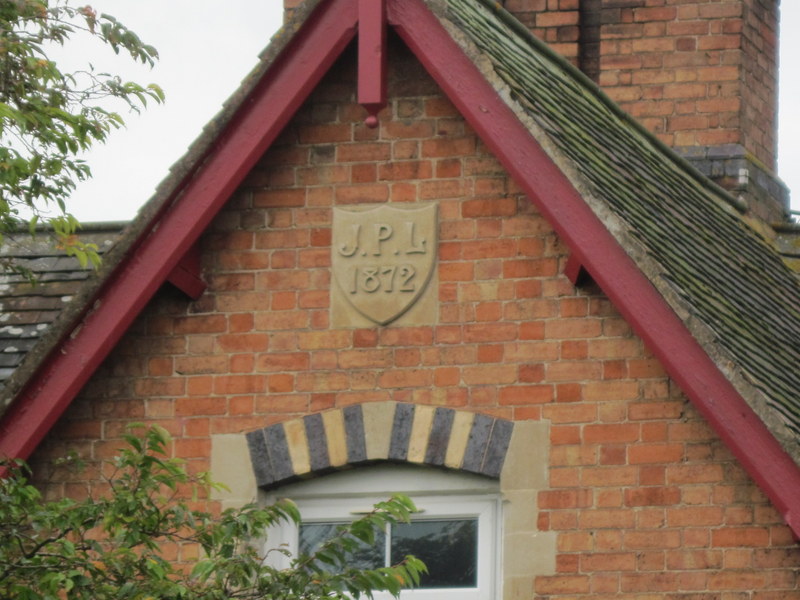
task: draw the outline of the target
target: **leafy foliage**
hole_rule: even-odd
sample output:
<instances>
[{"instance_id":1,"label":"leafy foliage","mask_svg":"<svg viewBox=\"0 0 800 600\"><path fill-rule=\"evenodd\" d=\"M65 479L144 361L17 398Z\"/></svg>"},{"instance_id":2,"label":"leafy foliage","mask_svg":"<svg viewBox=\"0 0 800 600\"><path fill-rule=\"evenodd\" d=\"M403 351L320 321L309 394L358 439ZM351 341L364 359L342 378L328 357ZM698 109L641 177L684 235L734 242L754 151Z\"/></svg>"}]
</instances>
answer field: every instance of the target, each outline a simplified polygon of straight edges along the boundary
<instances>
[{"instance_id":1,"label":"leafy foliage","mask_svg":"<svg viewBox=\"0 0 800 600\"><path fill-rule=\"evenodd\" d=\"M137 35L111 16L97 13L89 6L77 8L68 5L67 0L0 0L0 242L4 234L26 228L33 232L39 223L48 225L57 243L83 263L99 261L96 248L83 243L74 235L79 223L68 213L67 200L78 182L91 176L90 167L78 156L97 142L105 141L110 132L124 124L123 117L109 107L115 104L137 112L150 100L161 102L164 94L158 86L123 81L113 74L96 72L90 63L82 70L62 71L51 57L59 46L66 46L75 35L89 36L108 46L113 52L126 54L134 60L151 66L157 57L156 50L139 39Z\"/></svg>"},{"instance_id":2,"label":"leafy foliage","mask_svg":"<svg viewBox=\"0 0 800 600\"><path fill-rule=\"evenodd\" d=\"M266 539L269 527L284 519L299 522L300 516L293 502L285 500L269 506L250 505L216 515L192 509L187 502L176 499L188 491L199 493L213 487L206 475L189 476L179 460L166 458L169 436L162 428L149 428L142 437L126 435L127 444L114 463L114 474L108 479L109 493L99 498L78 501L65 498L47 503L24 476L24 466L8 465L10 471L0 485L0 597L27 600L181 599L210 600L264 598L290 600L371 596L374 591L387 591L397 596L401 589L417 583L425 565L411 556L393 567L361 571L347 565L348 556L362 541L371 542L377 532L389 524L408 520L415 508L409 498L398 496L377 505L374 511L350 525L342 526L337 535L312 554L292 557L290 569L271 568L260 546L252 541ZM198 544L203 556L191 565L174 563L166 558L163 550L171 544ZM281 547L269 551L287 553Z\"/></svg>"}]
</instances>

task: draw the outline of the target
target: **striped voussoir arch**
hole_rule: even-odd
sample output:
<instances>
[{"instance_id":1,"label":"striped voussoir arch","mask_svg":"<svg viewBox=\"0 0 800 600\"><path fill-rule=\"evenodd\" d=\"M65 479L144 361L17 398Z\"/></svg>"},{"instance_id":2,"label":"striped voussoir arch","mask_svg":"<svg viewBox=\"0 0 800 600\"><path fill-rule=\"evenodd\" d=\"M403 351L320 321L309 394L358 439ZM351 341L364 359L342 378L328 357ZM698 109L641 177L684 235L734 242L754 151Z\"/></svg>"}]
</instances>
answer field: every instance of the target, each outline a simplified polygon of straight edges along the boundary
<instances>
[{"instance_id":1,"label":"striped voussoir arch","mask_svg":"<svg viewBox=\"0 0 800 600\"><path fill-rule=\"evenodd\" d=\"M248 433L247 440L257 485L262 488L271 488L293 480L369 462L391 461L444 467L499 478L513 429L513 422L481 414L447 408L391 402L379 402L345 407L311 415L277 424Z\"/></svg>"}]
</instances>

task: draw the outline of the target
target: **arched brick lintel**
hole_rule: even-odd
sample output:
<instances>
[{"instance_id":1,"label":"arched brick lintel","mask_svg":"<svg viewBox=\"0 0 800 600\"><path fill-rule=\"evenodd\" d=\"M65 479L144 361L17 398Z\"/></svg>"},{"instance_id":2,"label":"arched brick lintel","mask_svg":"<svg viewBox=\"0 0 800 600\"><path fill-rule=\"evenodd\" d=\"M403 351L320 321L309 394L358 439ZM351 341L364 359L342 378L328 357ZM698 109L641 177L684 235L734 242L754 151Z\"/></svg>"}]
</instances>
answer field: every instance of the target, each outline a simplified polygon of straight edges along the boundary
<instances>
[{"instance_id":1,"label":"arched brick lintel","mask_svg":"<svg viewBox=\"0 0 800 600\"><path fill-rule=\"evenodd\" d=\"M257 485L262 488L271 488L289 481L369 462L384 461L404 462L443 467L499 478L513 429L513 422L481 414L441 407L434 407L392 402L380 402L347 407L310 415L247 433L247 440Z\"/></svg>"}]
</instances>

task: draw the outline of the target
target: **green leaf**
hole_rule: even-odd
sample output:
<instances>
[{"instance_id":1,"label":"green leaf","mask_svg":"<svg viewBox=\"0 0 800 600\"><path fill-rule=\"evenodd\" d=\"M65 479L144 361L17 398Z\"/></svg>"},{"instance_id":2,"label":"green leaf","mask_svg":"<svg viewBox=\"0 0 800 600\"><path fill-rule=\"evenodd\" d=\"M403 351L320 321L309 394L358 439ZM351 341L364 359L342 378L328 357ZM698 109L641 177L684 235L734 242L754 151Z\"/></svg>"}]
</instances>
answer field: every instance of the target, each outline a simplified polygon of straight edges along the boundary
<instances>
[{"instance_id":1,"label":"green leaf","mask_svg":"<svg viewBox=\"0 0 800 600\"><path fill-rule=\"evenodd\" d=\"M98 142L104 142L113 130L124 125L123 111L138 111L150 101L162 102L164 93L156 84L122 83L114 75L99 76L87 58L86 65L73 72L63 70L48 54L55 45L68 46L79 38L93 38L105 44L112 52L125 54L134 61L152 64L158 55L155 49L145 43L131 30L110 15L98 15L90 6L74 7L67 1L21 0L12 2L0 2L0 19L2 27L0 62L4 76L0 96L0 235L15 232L24 221L23 231L34 231L38 224L49 222L42 216L55 209L66 217L69 198L77 183L91 176L91 170L76 156ZM100 254L86 245L69 244L81 264L97 266ZM50 236L54 243L61 242L54 230ZM7 261L4 268L14 268ZM22 213L31 216L20 219Z\"/></svg>"}]
</instances>

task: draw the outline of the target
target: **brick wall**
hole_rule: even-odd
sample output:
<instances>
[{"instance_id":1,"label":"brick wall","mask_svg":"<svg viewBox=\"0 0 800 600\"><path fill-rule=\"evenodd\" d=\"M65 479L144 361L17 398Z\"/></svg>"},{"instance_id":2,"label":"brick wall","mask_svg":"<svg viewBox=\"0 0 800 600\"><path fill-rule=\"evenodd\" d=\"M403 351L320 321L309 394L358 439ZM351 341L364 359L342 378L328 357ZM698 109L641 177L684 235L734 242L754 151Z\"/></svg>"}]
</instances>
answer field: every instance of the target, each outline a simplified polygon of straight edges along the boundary
<instances>
[{"instance_id":1,"label":"brick wall","mask_svg":"<svg viewBox=\"0 0 800 600\"><path fill-rule=\"evenodd\" d=\"M391 400L480 412L508 419L550 423L548 485L538 493L538 527L556 535L555 571L534 580L536 597L580 598L768 600L800 598L797 576L800 552L776 512L674 385L604 296L591 285L576 290L562 274L568 254L564 246L417 63L393 45L392 57L391 102L376 130L363 126L364 110L354 103L354 53L348 52L220 214L202 241L204 271L210 289L194 303L165 286L79 397L33 460L50 496L102 489L95 461L111 456L120 445L119 435L131 420L162 424L175 436L173 452L187 460L191 469L208 469L214 436L243 433L303 415L354 404ZM419 201L439 203L438 321L432 326L337 329L329 326L332 206ZM46 467L46 460L63 455L70 447L89 460L90 471L82 478ZM175 558L191 558L196 550L174 548ZM523 469L530 456L507 457Z\"/></svg>"},{"instance_id":2,"label":"brick wall","mask_svg":"<svg viewBox=\"0 0 800 600\"><path fill-rule=\"evenodd\" d=\"M715 182L749 204L749 215L770 224L787 219L789 203L788 191L775 175L777 139L777 50L778 1L769 0L506 0L503 4L541 38L583 70L631 115Z\"/></svg>"},{"instance_id":3,"label":"brick wall","mask_svg":"<svg viewBox=\"0 0 800 600\"><path fill-rule=\"evenodd\" d=\"M577 64L582 51L581 25L585 35L593 35L593 24L600 23L600 42L596 57L584 50L583 66L620 105L669 145L679 148L741 144L770 169L775 169L776 117L777 2L773 0L659 0L605 0L601 3L591 0L506 0L505 7L530 27L535 34Z\"/></svg>"},{"instance_id":4,"label":"brick wall","mask_svg":"<svg viewBox=\"0 0 800 600\"><path fill-rule=\"evenodd\" d=\"M776 166L777 128L778 37L778 2L770 0L747 0L742 13L743 97L742 125L744 132L743 145L754 153L769 168L774 170ZM787 30L787 36L795 33Z\"/></svg>"},{"instance_id":5,"label":"brick wall","mask_svg":"<svg viewBox=\"0 0 800 600\"><path fill-rule=\"evenodd\" d=\"M533 34L576 64L578 64L581 16L580 9L581 0L505 0L502 4L530 29Z\"/></svg>"}]
</instances>

